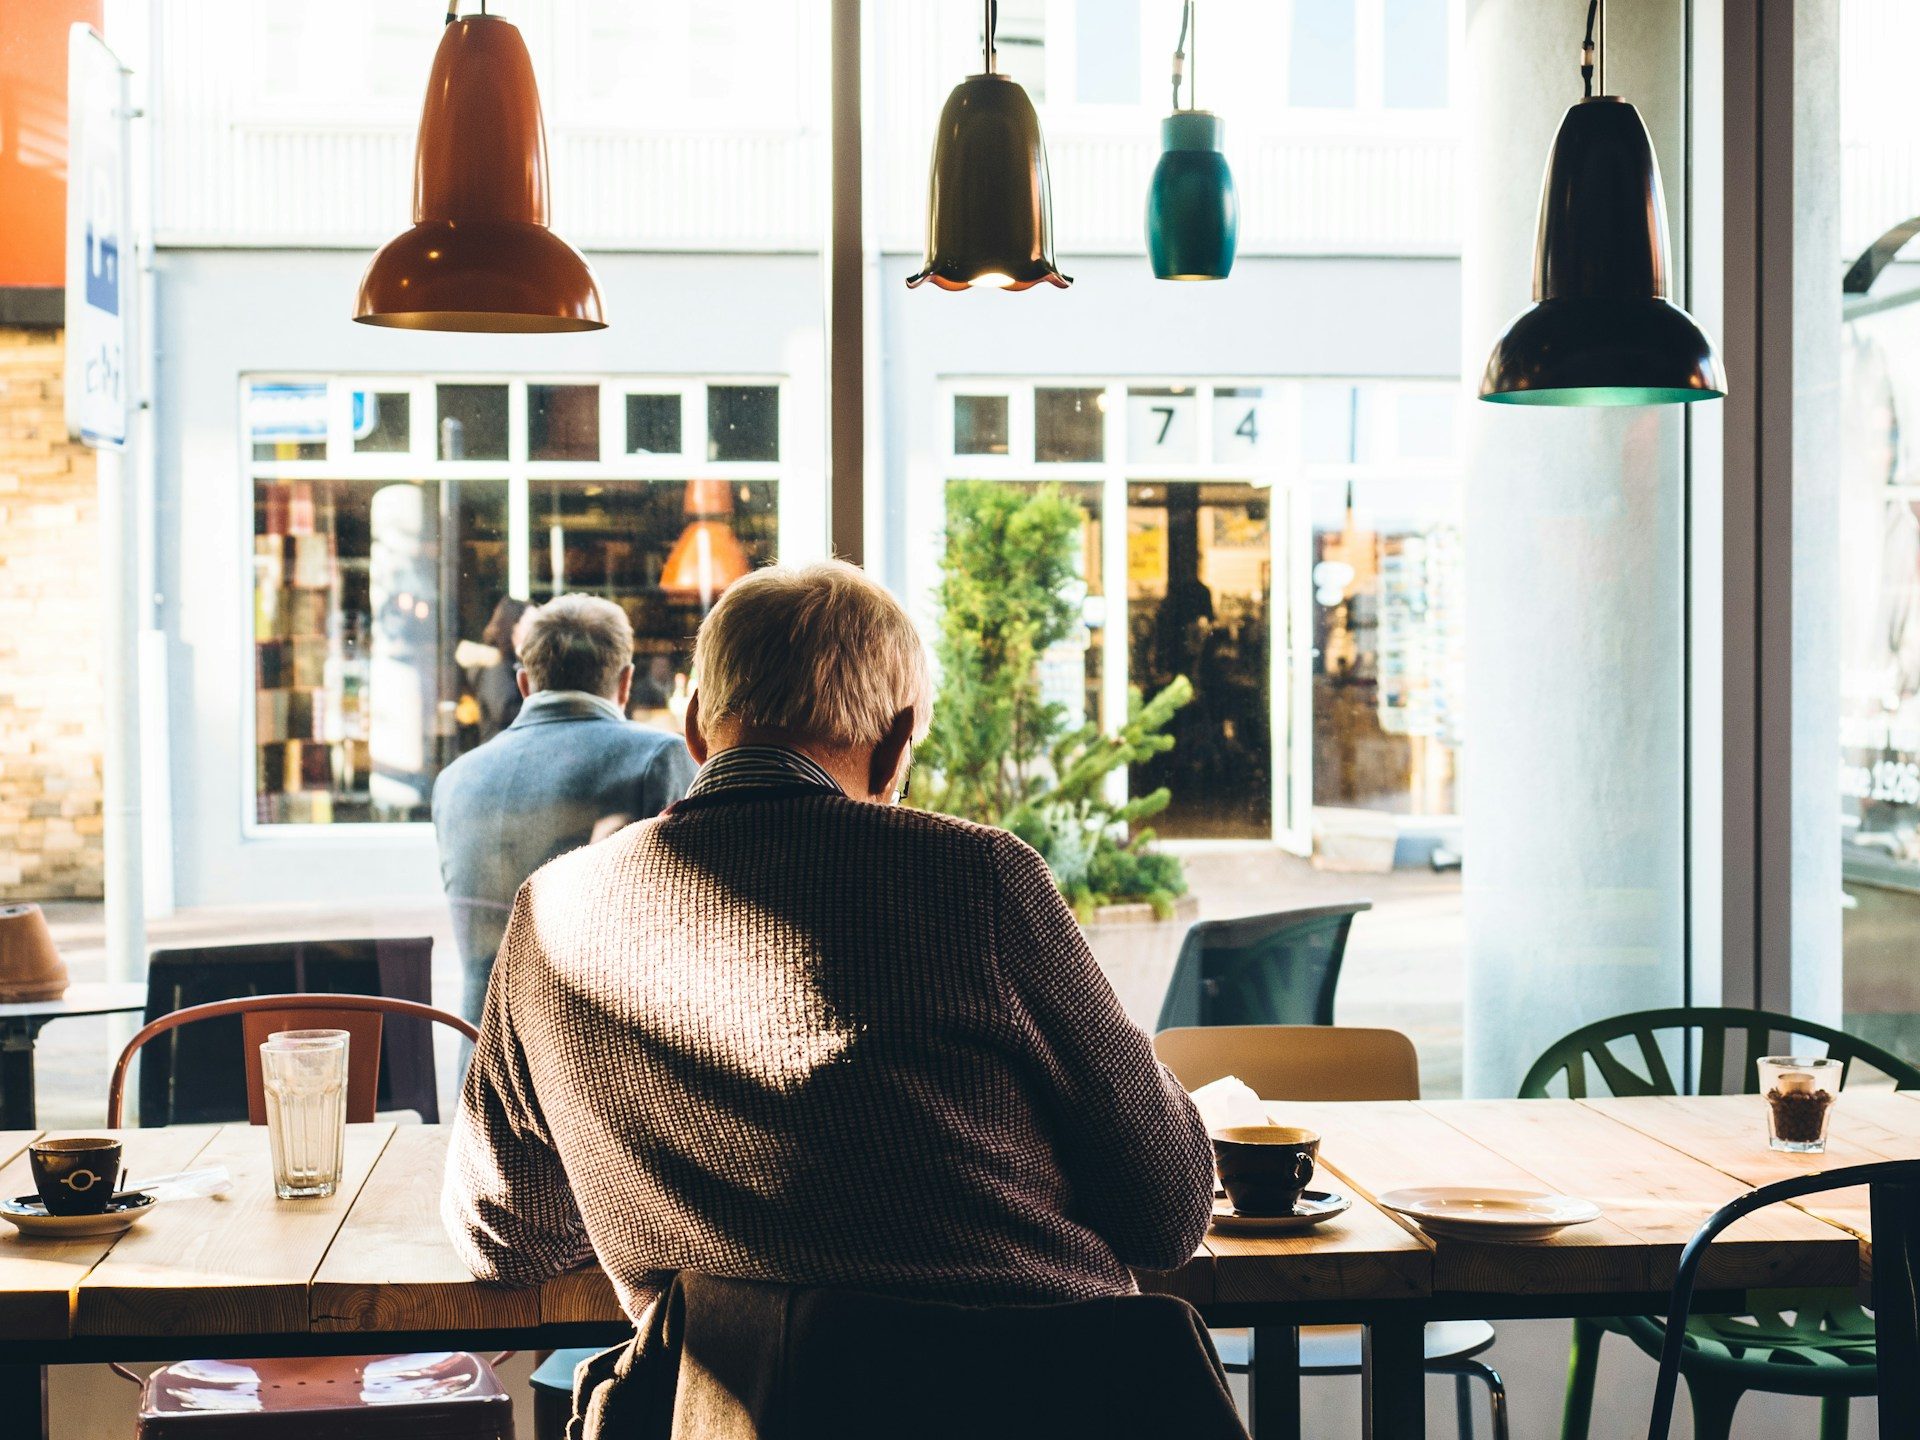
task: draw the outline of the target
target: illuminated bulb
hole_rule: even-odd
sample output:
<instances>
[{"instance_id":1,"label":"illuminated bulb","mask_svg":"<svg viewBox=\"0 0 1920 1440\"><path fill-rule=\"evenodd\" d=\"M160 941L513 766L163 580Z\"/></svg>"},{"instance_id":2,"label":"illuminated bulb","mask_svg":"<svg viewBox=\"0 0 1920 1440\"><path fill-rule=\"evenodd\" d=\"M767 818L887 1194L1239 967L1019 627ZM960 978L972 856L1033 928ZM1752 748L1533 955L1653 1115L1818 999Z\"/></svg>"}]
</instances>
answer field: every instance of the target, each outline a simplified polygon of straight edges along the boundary
<instances>
[{"instance_id":1,"label":"illuminated bulb","mask_svg":"<svg viewBox=\"0 0 1920 1440\"><path fill-rule=\"evenodd\" d=\"M999 289L1008 287L1014 283L1012 277L1004 273L998 272L987 272L976 277L969 283L975 288L992 288Z\"/></svg>"}]
</instances>

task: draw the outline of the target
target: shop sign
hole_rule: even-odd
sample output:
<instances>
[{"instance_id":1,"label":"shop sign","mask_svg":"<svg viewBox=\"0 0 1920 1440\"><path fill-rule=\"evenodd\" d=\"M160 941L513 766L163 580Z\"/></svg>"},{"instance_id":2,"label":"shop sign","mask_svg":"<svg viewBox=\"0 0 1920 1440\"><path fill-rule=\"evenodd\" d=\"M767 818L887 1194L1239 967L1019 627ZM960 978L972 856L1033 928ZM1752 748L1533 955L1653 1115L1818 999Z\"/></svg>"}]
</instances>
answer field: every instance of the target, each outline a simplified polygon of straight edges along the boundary
<instances>
[{"instance_id":1,"label":"shop sign","mask_svg":"<svg viewBox=\"0 0 1920 1440\"><path fill-rule=\"evenodd\" d=\"M65 405L68 434L91 445L120 448L126 440L131 390L129 324L133 285L129 267L133 259L129 198L127 73L99 35L82 22L69 31L67 223Z\"/></svg>"}]
</instances>

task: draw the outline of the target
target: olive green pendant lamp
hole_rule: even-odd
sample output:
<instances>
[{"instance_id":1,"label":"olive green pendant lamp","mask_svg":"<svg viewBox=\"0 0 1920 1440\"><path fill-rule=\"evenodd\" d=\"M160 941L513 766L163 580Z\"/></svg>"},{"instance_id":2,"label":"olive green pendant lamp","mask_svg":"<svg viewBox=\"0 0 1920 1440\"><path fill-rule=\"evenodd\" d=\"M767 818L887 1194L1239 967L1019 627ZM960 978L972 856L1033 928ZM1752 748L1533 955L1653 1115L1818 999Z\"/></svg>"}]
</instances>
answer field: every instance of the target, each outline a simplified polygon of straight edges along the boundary
<instances>
[{"instance_id":1,"label":"olive green pendant lamp","mask_svg":"<svg viewBox=\"0 0 1920 1440\"><path fill-rule=\"evenodd\" d=\"M542 115L532 62L517 27L490 14L458 17L456 2L449 10L432 68L418 134L412 226L377 251L361 282L353 318L362 324L436 331L531 333L576 332L605 328L601 294L593 271L582 255L549 228L548 164Z\"/></svg>"},{"instance_id":2,"label":"olive green pendant lamp","mask_svg":"<svg viewBox=\"0 0 1920 1440\"><path fill-rule=\"evenodd\" d=\"M1150 184L1146 216L1148 254L1157 279L1191 281L1226 279L1230 273L1237 246L1238 204L1232 173L1222 152L1223 124L1218 116L1197 108L1197 20L1194 0L1184 0L1181 31L1173 62L1173 113L1161 122L1163 151ZM1182 78L1190 79L1188 109L1180 108ZM1193 47L1192 75L1188 76L1188 45Z\"/></svg>"},{"instance_id":3,"label":"olive green pendant lamp","mask_svg":"<svg viewBox=\"0 0 1920 1440\"><path fill-rule=\"evenodd\" d=\"M1063 288L1072 282L1056 266L1052 251L1052 218L1047 160L1039 119L1023 86L997 71L994 41L997 19L997 0L984 0L984 73L967 77L950 95L941 114L931 167L927 248L923 268L905 282L911 289L927 281L946 291L979 288L1024 290L1042 282Z\"/></svg>"},{"instance_id":4,"label":"olive green pendant lamp","mask_svg":"<svg viewBox=\"0 0 1920 1440\"><path fill-rule=\"evenodd\" d=\"M1533 293L1535 302L1512 321L1490 355L1480 386L1480 398L1494 403L1586 407L1681 403L1724 397L1726 378L1714 344L1692 317L1670 301L1668 235L1661 179L1650 138L1634 106L1618 97L1593 94L1595 17L1602 0L1589 0L1581 73L1586 94L1564 116L1548 160L1541 196Z\"/></svg>"}]
</instances>

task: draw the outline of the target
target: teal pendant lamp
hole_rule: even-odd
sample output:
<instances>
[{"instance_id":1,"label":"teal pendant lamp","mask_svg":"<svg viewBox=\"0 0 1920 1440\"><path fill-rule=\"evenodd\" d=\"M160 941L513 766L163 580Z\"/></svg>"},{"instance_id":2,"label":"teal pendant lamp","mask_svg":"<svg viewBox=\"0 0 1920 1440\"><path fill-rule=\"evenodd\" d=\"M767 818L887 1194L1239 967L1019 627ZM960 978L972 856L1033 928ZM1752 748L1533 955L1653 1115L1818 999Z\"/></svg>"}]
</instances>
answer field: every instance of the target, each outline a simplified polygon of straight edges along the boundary
<instances>
[{"instance_id":1,"label":"teal pendant lamp","mask_svg":"<svg viewBox=\"0 0 1920 1440\"><path fill-rule=\"evenodd\" d=\"M1481 381L1479 398L1493 403L1577 407L1624 406L1681 403L1724 397L1727 382L1714 344L1692 317L1669 300L1669 247L1661 179L1649 136L1633 105L1617 97L1593 94L1595 16L1602 0L1590 0L1581 69L1586 96L1564 116L1549 157L1540 202L1533 304L1513 320L1492 351Z\"/></svg>"},{"instance_id":2,"label":"teal pendant lamp","mask_svg":"<svg viewBox=\"0 0 1920 1440\"><path fill-rule=\"evenodd\" d=\"M1197 29L1194 0L1185 0L1180 39L1173 58L1173 112L1161 122L1163 152L1154 173L1148 195L1146 219L1148 253L1155 276L1164 280L1189 281L1227 279L1237 247L1238 203L1232 173L1222 152L1223 123L1217 115L1195 108L1197 85L1188 84L1189 108L1180 107L1180 88L1187 71L1188 45L1193 45L1197 78Z\"/></svg>"}]
</instances>

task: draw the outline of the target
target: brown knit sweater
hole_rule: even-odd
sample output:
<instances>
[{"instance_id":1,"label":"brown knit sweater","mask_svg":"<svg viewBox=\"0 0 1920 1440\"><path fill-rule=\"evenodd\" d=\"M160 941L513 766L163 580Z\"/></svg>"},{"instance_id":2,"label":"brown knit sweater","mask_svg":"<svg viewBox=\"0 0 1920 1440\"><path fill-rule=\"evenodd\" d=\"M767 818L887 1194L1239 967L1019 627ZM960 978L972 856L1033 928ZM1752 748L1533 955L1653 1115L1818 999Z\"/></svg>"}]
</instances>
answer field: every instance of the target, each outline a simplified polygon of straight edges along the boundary
<instances>
[{"instance_id":1,"label":"brown knit sweater","mask_svg":"<svg viewBox=\"0 0 1920 1440\"><path fill-rule=\"evenodd\" d=\"M1130 1291L1129 1268L1170 1269L1193 1256L1211 1211L1212 1166L1206 1133L1192 1104L1121 1009L1037 853L1007 833L927 813L790 788L709 794L541 868L519 893L495 970L455 1129L442 1212L460 1254L480 1278L532 1285L596 1255L633 1313L673 1269L985 1303L1071 1299Z\"/></svg>"}]
</instances>

